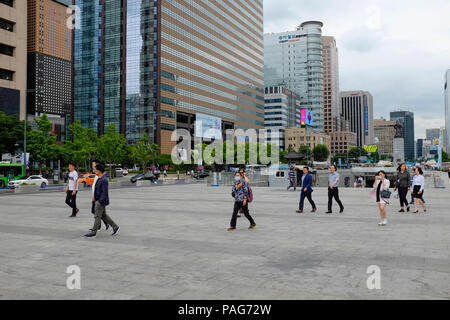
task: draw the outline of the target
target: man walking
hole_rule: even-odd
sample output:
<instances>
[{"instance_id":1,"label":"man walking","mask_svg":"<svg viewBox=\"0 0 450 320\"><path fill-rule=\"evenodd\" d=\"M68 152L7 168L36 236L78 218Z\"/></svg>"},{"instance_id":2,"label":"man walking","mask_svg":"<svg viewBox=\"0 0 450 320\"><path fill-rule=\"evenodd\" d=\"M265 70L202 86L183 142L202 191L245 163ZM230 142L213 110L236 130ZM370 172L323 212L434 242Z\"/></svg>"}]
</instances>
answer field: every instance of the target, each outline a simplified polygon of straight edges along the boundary
<instances>
[{"instance_id":1,"label":"man walking","mask_svg":"<svg viewBox=\"0 0 450 320\"><path fill-rule=\"evenodd\" d=\"M340 207L340 213L343 213L344 209L344 207L342 203L339 198L339 191L338 189L339 185L340 177L339 173L338 173L335 165L331 165L330 170L330 174L328 180L328 210L325 214L332 214L332 206L333 198L334 198Z\"/></svg>"},{"instance_id":2,"label":"man walking","mask_svg":"<svg viewBox=\"0 0 450 320\"><path fill-rule=\"evenodd\" d=\"M75 164L69 161L69 165L68 184L66 188L66 199L65 203L70 207L72 208L72 214L70 217L72 218L77 217L76 216L79 211L79 210L76 206L76 197L78 189L78 174L76 170L75 169Z\"/></svg>"},{"instance_id":3,"label":"man walking","mask_svg":"<svg viewBox=\"0 0 450 320\"><path fill-rule=\"evenodd\" d=\"M108 180L104 174L105 168L103 164L97 164L95 168L95 172L98 177L95 188L94 198L95 204L95 220L93 228L91 233L85 235L85 237L90 238L95 238L97 232L100 228L101 220L106 221L113 229L113 236L117 234L120 228L106 213L106 208L109 204L108 185Z\"/></svg>"},{"instance_id":4,"label":"man walking","mask_svg":"<svg viewBox=\"0 0 450 320\"><path fill-rule=\"evenodd\" d=\"M316 205L312 199L312 191L313 193L312 184L313 180L311 175L309 172L309 167L305 166L303 169L302 184L302 189L300 197L299 210L295 211L298 213L303 213L304 203L304 199L307 198L310 203L311 204L313 209L312 210L313 213L317 211Z\"/></svg>"},{"instance_id":5,"label":"man walking","mask_svg":"<svg viewBox=\"0 0 450 320\"><path fill-rule=\"evenodd\" d=\"M95 190L96 184L98 180L98 176L96 175L95 175L94 182L92 186L92 204L91 213L95 215ZM97 164L100 164L100 161L96 160L93 160L92 163L92 169L95 174L96 167ZM109 224L105 220L103 217L102 220L104 223L107 231L109 228ZM100 230L101 228L101 222L99 228ZM92 232L92 229L91 230Z\"/></svg>"}]
</instances>

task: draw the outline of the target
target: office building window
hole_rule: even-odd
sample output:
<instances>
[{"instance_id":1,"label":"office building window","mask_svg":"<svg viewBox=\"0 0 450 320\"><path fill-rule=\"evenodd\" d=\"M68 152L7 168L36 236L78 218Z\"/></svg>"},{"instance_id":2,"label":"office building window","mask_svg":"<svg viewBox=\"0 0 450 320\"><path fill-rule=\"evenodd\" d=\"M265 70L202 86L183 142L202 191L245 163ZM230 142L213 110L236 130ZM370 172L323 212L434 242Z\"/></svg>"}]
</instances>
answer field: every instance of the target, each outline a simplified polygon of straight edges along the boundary
<instances>
[{"instance_id":1,"label":"office building window","mask_svg":"<svg viewBox=\"0 0 450 320\"><path fill-rule=\"evenodd\" d=\"M3 29L7 31L13 32L14 30L14 23L7 20L3 19L0 18L0 29Z\"/></svg>"},{"instance_id":2,"label":"office building window","mask_svg":"<svg viewBox=\"0 0 450 320\"><path fill-rule=\"evenodd\" d=\"M0 79L4 80L13 81L13 76L14 72L12 71L11 71L4 69L0 69Z\"/></svg>"},{"instance_id":3,"label":"office building window","mask_svg":"<svg viewBox=\"0 0 450 320\"><path fill-rule=\"evenodd\" d=\"M14 47L0 43L0 54L8 55L9 56L13 56L14 52Z\"/></svg>"},{"instance_id":4,"label":"office building window","mask_svg":"<svg viewBox=\"0 0 450 320\"><path fill-rule=\"evenodd\" d=\"M0 0L0 3L7 5L11 7L15 6L14 5L14 0Z\"/></svg>"}]
</instances>

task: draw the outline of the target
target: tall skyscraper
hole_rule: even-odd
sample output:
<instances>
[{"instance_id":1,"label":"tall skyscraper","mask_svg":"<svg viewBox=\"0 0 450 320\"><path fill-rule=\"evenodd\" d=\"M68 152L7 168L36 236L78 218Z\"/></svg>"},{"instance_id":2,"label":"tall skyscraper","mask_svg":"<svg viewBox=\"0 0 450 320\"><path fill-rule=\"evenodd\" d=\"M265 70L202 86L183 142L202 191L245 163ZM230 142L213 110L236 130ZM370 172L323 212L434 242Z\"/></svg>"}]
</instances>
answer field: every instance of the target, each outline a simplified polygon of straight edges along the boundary
<instances>
[{"instance_id":1,"label":"tall skyscraper","mask_svg":"<svg viewBox=\"0 0 450 320\"><path fill-rule=\"evenodd\" d=\"M440 139L441 133L441 129L439 128L434 128L432 129L426 129L426 139L429 140L436 140Z\"/></svg>"},{"instance_id":2,"label":"tall skyscraper","mask_svg":"<svg viewBox=\"0 0 450 320\"><path fill-rule=\"evenodd\" d=\"M339 117L339 74L338 51L335 38L327 36L322 36L323 46L323 73L324 89L323 93L324 109L324 133L330 133L334 131L340 131L338 119Z\"/></svg>"},{"instance_id":3,"label":"tall skyscraper","mask_svg":"<svg viewBox=\"0 0 450 320\"><path fill-rule=\"evenodd\" d=\"M25 119L27 56L27 2L22 0L0 0L0 110L9 115L19 115L21 120Z\"/></svg>"},{"instance_id":4,"label":"tall skyscraper","mask_svg":"<svg viewBox=\"0 0 450 320\"><path fill-rule=\"evenodd\" d=\"M322 31L323 23L316 21L303 22L295 31L266 34L264 36L264 54L265 86L285 85L288 89L299 95L301 100L301 107L313 111L314 117L314 130L320 132L324 132L324 114L323 91L324 84L323 75L323 58Z\"/></svg>"},{"instance_id":5,"label":"tall skyscraper","mask_svg":"<svg viewBox=\"0 0 450 320\"><path fill-rule=\"evenodd\" d=\"M183 128L195 133L194 123L197 118L208 119L224 128L264 128L264 90L263 7L261 0L240 2L195 0L184 1L176 0L157 1L145 0L112 1L96 0L75 0L75 4L81 7L81 29L75 31L75 91L74 112L75 120L81 120L83 124L97 129L101 134L111 122L132 142L138 140L144 133L161 146L161 153L170 153L176 142L170 141L173 130Z\"/></svg>"},{"instance_id":6,"label":"tall skyscraper","mask_svg":"<svg viewBox=\"0 0 450 320\"><path fill-rule=\"evenodd\" d=\"M300 99L296 94L282 86L265 87L265 115L264 124L268 134L268 141L278 144L283 149L285 145L285 130L288 128L293 128L301 126L301 118Z\"/></svg>"},{"instance_id":7,"label":"tall skyscraper","mask_svg":"<svg viewBox=\"0 0 450 320\"><path fill-rule=\"evenodd\" d=\"M445 119L446 139L446 146L447 152L450 152L450 69L446 71L445 78L444 92L445 98Z\"/></svg>"},{"instance_id":8,"label":"tall skyscraper","mask_svg":"<svg viewBox=\"0 0 450 320\"><path fill-rule=\"evenodd\" d=\"M65 135L66 115L70 114L72 103L72 30L66 26L70 16L67 12L68 7L59 1L51 0L28 0L28 37L27 98L27 111L31 119L44 113L48 114L59 140L64 140Z\"/></svg>"},{"instance_id":9,"label":"tall skyscraper","mask_svg":"<svg viewBox=\"0 0 450 320\"><path fill-rule=\"evenodd\" d=\"M357 146L363 147L374 143L373 107L373 97L368 91L348 91L340 93L340 112L344 121L348 123L350 131L356 133L357 137Z\"/></svg>"},{"instance_id":10,"label":"tall skyscraper","mask_svg":"<svg viewBox=\"0 0 450 320\"><path fill-rule=\"evenodd\" d=\"M415 142L414 119L414 113L407 111L398 111L390 113L390 121L401 121L403 125L404 134L405 152L405 158L407 161L411 161L415 160Z\"/></svg>"}]
</instances>

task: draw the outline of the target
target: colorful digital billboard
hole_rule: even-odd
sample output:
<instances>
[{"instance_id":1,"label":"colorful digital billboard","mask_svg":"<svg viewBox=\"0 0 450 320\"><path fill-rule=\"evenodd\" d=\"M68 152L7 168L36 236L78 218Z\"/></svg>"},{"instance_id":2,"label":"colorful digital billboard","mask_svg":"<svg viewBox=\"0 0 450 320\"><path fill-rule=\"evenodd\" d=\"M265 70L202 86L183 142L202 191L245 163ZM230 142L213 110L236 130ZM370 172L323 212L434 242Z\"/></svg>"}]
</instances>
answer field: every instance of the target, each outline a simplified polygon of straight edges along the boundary
<instances>
[{"instance_id":1,"label":"colorful digital billboard","mask_svg":"<svg viewBox=\"0 0 450 320\"><path fill-rule=\"evenodd\" d=\"M309 110L305 109L301 109L301 126L304 127L308 126L312 127L313 125L313 112Z\"/></svg>"}]
</instances>

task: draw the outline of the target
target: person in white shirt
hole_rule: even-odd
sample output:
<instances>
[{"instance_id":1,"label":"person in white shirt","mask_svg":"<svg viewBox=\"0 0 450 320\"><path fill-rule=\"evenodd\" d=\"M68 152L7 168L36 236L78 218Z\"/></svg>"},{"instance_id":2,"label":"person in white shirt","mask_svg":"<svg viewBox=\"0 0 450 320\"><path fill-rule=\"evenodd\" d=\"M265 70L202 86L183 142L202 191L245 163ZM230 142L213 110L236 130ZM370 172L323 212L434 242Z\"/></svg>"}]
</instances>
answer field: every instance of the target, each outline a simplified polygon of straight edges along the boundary
<instances>
[{"instance_id":1,"label":"person in white shirt","mask_svg":"<svg viewBox=\"0 0 450 320\"><path fill-rule=\"evenodd\" d=\"M414 213L419 213L418 204L420 204L425 212L427 212L426 206L425 205L422 199L424 192L425 183L425 179L423 175L423 171L420 167L416 167L414 171L415 175L413 179L413 192L412 192L414 199L414 203L415 209Z\"/></svg>"},{"instance_id":2,"label":"person in white shirt","mask_svg":"<svg viewBox=\"0 0 450 320\"><path fill-rule=\"evenodd\" d=\"M77 217L76 216L79 211L79 210L76 205L76 197L78 190L78 174L76 170L75 169L75 164L71 162L69 164L69 172L68 179L69 181L65 191L67 195L65 203L70 207L72 208L72 213L71 218Z\"/></svg>"},{"instance_id":3,"label":"person in white shirt","mask_svg":"<svg viewBox=\"0 0 450 320\"><path fill-rule=\"evenodd\" d=\"M382 170L377 173L373 187L372 191L370 192L370 196L377 202L379 209L381 220L378 226L387 226L387 216L386 207L389 203L388 198L386 198L385 192L389 191L390 183L389 179L387 179L385 171Z\"/></svg>"}]
</instances>

